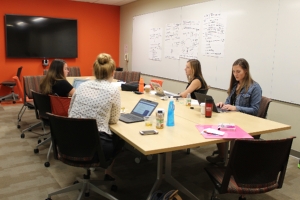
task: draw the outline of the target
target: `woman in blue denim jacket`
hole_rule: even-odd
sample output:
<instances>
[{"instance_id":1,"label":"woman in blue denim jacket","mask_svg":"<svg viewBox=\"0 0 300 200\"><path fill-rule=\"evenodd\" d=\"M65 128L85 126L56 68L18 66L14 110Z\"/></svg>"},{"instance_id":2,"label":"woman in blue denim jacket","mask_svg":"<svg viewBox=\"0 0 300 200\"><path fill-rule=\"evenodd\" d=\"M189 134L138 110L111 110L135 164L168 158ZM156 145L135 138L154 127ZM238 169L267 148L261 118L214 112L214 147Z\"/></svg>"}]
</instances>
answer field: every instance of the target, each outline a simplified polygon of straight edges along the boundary
<instances>
[{"instance_id":1,"label":"woman in blue denim jacket","mask_svg":"<svg viewBox=\"0 0 300 200\"><path fill-rule=\"evenodd\" d=\"M258 112L259 107L262 96L262 92L261 88L259 84L253 80L250 74L249 65L245 59L241 58L233 62L231 79L229 88L227 92L229 95L224 103L220 102L216 104L223 109L235 111L239 111L245 113L256 116ZM212 163L223 163L225 154L225 147L224 143L216 144L220 153L216 156L209 156L205 158Z\"/></svg>"}]
</instances>

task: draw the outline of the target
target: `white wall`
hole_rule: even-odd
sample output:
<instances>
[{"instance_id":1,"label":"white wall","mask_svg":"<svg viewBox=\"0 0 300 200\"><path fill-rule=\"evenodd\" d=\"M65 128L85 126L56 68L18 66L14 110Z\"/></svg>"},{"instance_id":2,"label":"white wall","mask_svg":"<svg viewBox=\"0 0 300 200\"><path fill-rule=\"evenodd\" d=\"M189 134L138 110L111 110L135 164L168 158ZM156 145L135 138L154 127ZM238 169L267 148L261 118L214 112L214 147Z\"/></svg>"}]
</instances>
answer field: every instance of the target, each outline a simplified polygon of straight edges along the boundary
<instances>
[{"instance_id":1,"label":"white wall","mask_svg":"<svg viewBox=\"0 0 300 200\"><path fill-rule=\"evenodd\" d=\"M131 64L132 30L132 21L133 17L139 15L182 6L205 2L210 0L142 0L137 1L123 6L121 6L120 25L120 66L124 68L124 70L131 70ZM297 136L300 129L299 116L300 110L300 106L277 101L273 101L270 105L268 114L267 118L271 120L286 124L292 125L292 129L287 131L277 132L263 135L262 138L267 139L274 139L287 137L292 136ZM178 91L178 89L184 90L187 83L165 79L163 85L165 90L176 92ZM210 89L208 94L213 96L216 102L220 101L224 101L227 95L225 91L217 89ZM292 148L294 150L300 152L300 140L295 138ZM128 50L129 56L129 62L124 62L124 46L126 45ZM149 84L149 80L154 77L144 75L145 82ZM293 92L298 92L296 91L290 91ZM284 84L284 81L281 82Z\"/></svg>"}]
</instances>

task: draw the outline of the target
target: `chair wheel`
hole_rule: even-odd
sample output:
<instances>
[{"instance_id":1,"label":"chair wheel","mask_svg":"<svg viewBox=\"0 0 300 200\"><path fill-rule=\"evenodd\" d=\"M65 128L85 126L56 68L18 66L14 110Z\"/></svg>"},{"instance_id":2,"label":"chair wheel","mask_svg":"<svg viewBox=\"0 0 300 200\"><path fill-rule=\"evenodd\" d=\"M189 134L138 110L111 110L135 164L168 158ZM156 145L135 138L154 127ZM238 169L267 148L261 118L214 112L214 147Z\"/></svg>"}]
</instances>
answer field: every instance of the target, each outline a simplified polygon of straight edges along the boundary
<instances>
[{"instance_id":1,"label":"chair wheel","mask_svg":"<svg viewBox=\"0 0 300 200\"><path fill-rule=\"evenodd\" d=\"M136 156L135 161L138 165L139 164L141 160L141 158L137 157Z\"/></svg>"},{"instance_id":2,"label":"chair wheel","mask_svg":"<svg viewBox=\"0 0 300 200\"><path fill-rule=\"evenodd\" d=\"M117 192L118 188L116 185L112 185L111 187L111 191Z\"/></svg>"},{"instance_id":3,"label":"chair wheel","mask_svg":"<svg viewBox=\"0 0 300 200\"><path fill-rule=\"evenodd\" d=\"M17 103L15 102L17 101L13 101L13 104Z\"/></svg>"},{"instance_id":4,"label":"chair wheel","mask_svg":"<svg viewBox=\"0 0 300 200\"><path fill-rule=\"evenodd\" d=\"M85 197L89 197L90 195L89 191L88 193L87 191L85 194Z\"/></svg>"},{"instance_id":5,"label":"chair wheel","mask_svg":"<svg viewBox=\"0 0 300 200\"><path fill-rule=\"evenodd\" d=\"M190 154L190 149L189 147L186 151L186 154Z\"/></svg>"},{"instance_id":6,"label":"chair wheel","mask_svg":"<svg viewBox=\"0 0 300 200\"><path fill-rule=\"evenodd\" d=\"M18 130L20 127L20 125L17 125Z\"/></svg>"},{"instance_id":7,"label":"chair wheel","mask_svg":"<svg viewBox=\"0 0 300 200\"><path fill-rule=\"evenodd\" d=\"M45 167L49 167L50 165L50 163L49 162L45 162L44 165Z\"/></svg>"},{"instance_id":8,"label":"chair wheel","mask_svg":"<svg viewBox=\"0 0 300 200\"><path fill-rule=\"evenodd\" d=\"M104 179L104 181L113 181L116 179L108 174L105 174Z\"/></svg>"},{"instance_id":9,"label":"chair wheel","mask_svg":"<svg viewBox=\"0 0 300 200\"><path fill-rule=\"evenodd\" d=\"M36 154L39 153L39 149L35 148L37 149L34 149L34 153Z\"/></svg>"},{"instance_id":10,"label":"chair wheel","mask_svg":"<svg viewBox=\"0 0 300 200\"><path fill-rule=\"evenodd\" d=\"M239 199L240 200L246 200L246 197L244 197L240 196Z\"/></svg>"},{"instance_id":11,"label":"chair wheel","mask_svg":"<svg viewBox=\"0 0 300 200\"><path fill-rule=\"evenodd\" d=\"M147 157L146 155L147 160L150 160L148 161L152 160L153 155L152 157L152 155L148 155Z\"/></svg>"},{"instance_id":12,"label":"chair wheel","mask_svg":"<svg viewBox=\"0 0 300 200\"><path fill-rule=\"evenodd\" d=\"M53 200L51 198L47 198L46 200Z\"/></svg>"},{"instance_id":13,"label":"chair wheel","mask_svg":"<svg viewBox=\"0 0 300 200\"><path fill-rule=\"evenodd\" d=\"M41 142L40 138L38 141L38 144L42 143Z\"/></svg>"},{"instance_id":14,"label":"chair wheel","mask_svg":"<svg viewBox=\"0 0 300 200\"><path fill-rule=\"evenodd\" d=\"M25 134L23 132L21 135L21 138L25 138Z\"/></svg>"}]
</instances>

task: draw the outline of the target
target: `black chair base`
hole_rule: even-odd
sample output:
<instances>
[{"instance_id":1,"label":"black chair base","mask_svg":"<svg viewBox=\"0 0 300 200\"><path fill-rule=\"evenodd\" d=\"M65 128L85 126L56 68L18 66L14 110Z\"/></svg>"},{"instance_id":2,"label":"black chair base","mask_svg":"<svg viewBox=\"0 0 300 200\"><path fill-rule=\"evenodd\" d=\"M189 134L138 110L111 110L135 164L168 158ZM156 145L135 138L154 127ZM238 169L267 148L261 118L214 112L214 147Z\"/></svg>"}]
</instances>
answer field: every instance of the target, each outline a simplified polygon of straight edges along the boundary
<instances>
[{"instance_id":1,"label":"black chair base","mask_svg":"<svg viewBox=\"0 0 300 200\"><path fill-rule=\"evenodd\" d=\"M87 169L87 175L84 175L84 179L77 177L76 180L73 185L69 186L52 193L48 194L48 198L45 200L51 200L51 196L68 192L75 190L80 190L80 193L78 197L77 196L77 200L79 200L83 197L83 193L87 198L89 195L90 190L91 190L105 197L110 200L117 200L117 198L116 198L100 189L100 188L96 186L108 181L102 180L104 181L98 180L99 181L90 180L90 171L91 170ZM112 185L111 190L115 191L117 187L116 185Z\"/></svg>"}]
</instances>

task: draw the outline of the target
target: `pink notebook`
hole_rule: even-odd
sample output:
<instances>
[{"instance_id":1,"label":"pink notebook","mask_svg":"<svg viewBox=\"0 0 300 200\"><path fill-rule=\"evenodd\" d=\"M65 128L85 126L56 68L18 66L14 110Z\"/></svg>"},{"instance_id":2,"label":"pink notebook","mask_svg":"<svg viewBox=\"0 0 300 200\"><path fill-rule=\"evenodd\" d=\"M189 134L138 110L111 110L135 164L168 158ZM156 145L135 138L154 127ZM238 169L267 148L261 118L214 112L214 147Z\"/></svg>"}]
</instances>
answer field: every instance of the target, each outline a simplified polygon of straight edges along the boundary
<instances>
[{"instance_id":1,"label":"pink notebook","mask_svg":"<svg viewBox=\"0 0 300 200\"><path fill-rule=\"evenodd\" d=\"M202 136L203 134L204 138L211 139L219 139L217 138L228 139L245 138L254 138L238 126L234 126L236 127L236 130L221 130L226 133L225 134L221 136L220 135L204 134L206 133L201 134ZM218 130L218 125L196 125L196 127L199 131L201 133L202 131L203 130L207 128L212 128Z\"/></svg>"}]
</instances>

